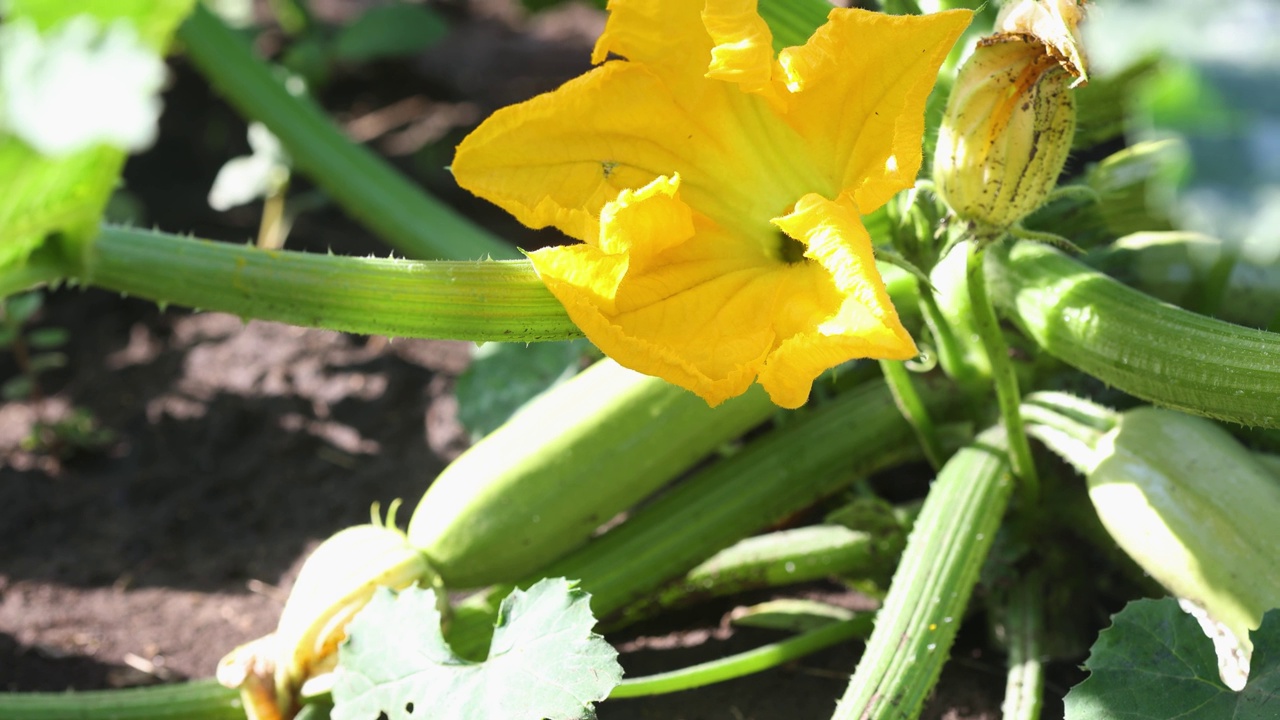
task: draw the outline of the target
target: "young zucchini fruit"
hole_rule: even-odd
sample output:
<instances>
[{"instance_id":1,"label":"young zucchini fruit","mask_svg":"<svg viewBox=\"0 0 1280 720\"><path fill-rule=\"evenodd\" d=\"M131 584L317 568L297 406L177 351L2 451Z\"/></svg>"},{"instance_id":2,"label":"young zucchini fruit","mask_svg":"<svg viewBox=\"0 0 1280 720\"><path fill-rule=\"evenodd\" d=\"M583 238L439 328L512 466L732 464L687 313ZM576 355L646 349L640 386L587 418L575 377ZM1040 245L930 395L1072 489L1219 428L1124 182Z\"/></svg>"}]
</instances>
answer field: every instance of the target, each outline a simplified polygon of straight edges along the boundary
<instances>
[{"instance_id":1,"label":"young zucchini fruit","mask_svg":"<svg viewBox=\"0 0 1280 720\"><path fill-rule=\"evenodd\" d=\"M767 419L776 410L759 386L712 409L698 396L659 379L643 376L606 359L541 396L449 465L425 492L408 526L409 542L425 554L446 585L452 589L469 588L526 577L586 541L600 525L647 496L717 448Z\"/></svg>"},{"instance_id":2,"label":"young zucchini fruit","mask_svg":"<svg viewBox=\"0 0 1280 720\"><path fill-rule=\"evenodd\" d=\"M1105 527L1120 545L1142 568L1176 596L1194 603L1234 635L1246 656L1251 648L1248 632L1258 627L1264 612L1280 606L1280 563L1275 562L1280 540L1280 481L1231 435L1211 421L1168 410L1145 407L1123 413L1112 430L1101 437L1096 448L1096 462L1087 474L1090 497Z\"/></svg>"},{"instance_id":3,"label":"young zucchini fruit","mask_svg":"<svg viewBox=\"0 0 1280 720\"><path fill-rule=\"evenodd\" d=\"M1242 327L1174 307L1121 284L1040 243L1020 242L991 248L986 266L992 301L1049 354L1131 395L1187 412L1254 426L1280 428L1280 334Z\"/></svg>"},{"instance_id":4,"label":"young zucchini fruit","mask_svg":"<svg viewBox=\"0 0 1280 720\"><path fill-rule=\"evenodd\" d=\"M628 519L540 571L518 581L524 587L545 576L574 578L592 595L592 610L603 623L615 627L628 621L627 607L640 607L652 599L658 589L739 540L775 524L846 487L854 478L919 457L919 445L883 382L873 380L843 392L819 406L795 413L789 420L755 438L739 452L707 465L655 500L636 510ZM499 603L512 585L499 585L488 592L476 593L455 607L452 627L447 635L454 650L464 657L484 657ZM935 413L958 399L949 387L925 387L925 400Z\"/></svg>"}]
</instances>

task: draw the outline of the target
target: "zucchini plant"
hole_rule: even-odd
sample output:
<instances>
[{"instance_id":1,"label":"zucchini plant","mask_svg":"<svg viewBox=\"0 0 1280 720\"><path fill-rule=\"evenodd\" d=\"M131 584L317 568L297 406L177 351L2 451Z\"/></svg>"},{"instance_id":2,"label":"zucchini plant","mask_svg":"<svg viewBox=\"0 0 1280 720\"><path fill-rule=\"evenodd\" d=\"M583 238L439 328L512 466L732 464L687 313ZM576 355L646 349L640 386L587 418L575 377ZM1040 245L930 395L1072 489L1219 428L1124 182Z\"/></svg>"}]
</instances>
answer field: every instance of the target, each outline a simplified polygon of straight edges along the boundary
<instances>
[{"instance_id":1,"label":"zucchini plant","mask_svg":"<svg viewBox=\"0 0 1280 720\"><path fill-rule=\"evenodd\" d=\"M608 357L538 395L424 486L403 529L396 509L331 536L306 561L273 633L229 652L211 680L130 691L0 695L0 716L14 718L592 718L598 705L698 687L777 666L838 642L865 642L832 718L920 717L964 624L988 623L1006 664L1005 717L1040 718L1052 663L1077 664L1083 643L1060 635L1145 592L1173 595L1215 641L1222 684L1263 696L1273 684L1280 478L1273 453L1280 424L1280 272L1248 245L1174 229L1180 218L1156 201L1178 141L1128 142L1123 109L1162 68L1146 59L1110 76L1089 71L1079 29L1084 3L1013 0L1002 5L946 0L924 15L914 1L883 0L876 11L830 7L824 0L682 3L614 0L587 75L493 115L458 145L452 169L459 184L535 228L554 228L578 243L524 253L421 189L372 152L346 139L311 98L295 91L208 7L186 0L159 3L10 0L0 35L0 294L71 282L180 306L362 334L524 344L586 338ZM275 136L294 169L408 259L359 258L244 246L100 223L124 158L154 134L160 56L174 42L235 108ZM825 579L870 591L881 602L873 615L817 603L765 603L734 616L797 634L750 652L649 677L625 677L616 653L599 634L708 598ZM1190 623L1168 604L1137 604L1097 639L1089 679L1066 702L1072 720L1125 718L1124 671L1169 671L1140 653L1134 625ZM76 93L53 68L101 66L122 96L121 111L55 126L37 121L47 92ZM1086 551L1106 560L1102 570L1057 572L1086 564ZM292 3L278 3L301 26L308 16ZM1215 684L1211 702L1231 705Z\"/></svg>"}]
</instances>

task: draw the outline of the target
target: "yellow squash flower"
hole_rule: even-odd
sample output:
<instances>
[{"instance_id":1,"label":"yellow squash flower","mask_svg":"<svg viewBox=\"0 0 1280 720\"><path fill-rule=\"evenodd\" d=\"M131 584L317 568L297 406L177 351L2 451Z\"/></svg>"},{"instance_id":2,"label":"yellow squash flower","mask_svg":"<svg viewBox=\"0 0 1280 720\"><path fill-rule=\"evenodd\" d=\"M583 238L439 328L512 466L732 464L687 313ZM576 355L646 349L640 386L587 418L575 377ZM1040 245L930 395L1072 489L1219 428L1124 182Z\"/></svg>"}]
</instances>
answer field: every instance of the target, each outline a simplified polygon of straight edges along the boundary
<instances>
[{"instance_id":1,"label":"yellow squash flower","mask_svg":"<svg viewBox=\"0 0 1280 720\"><path fill-rule=\"evenodd\" d=\"M822 371L852 358L908 359L918 353L885 292L861 217L914 183L920 166L924 104L944 57L971 18L966 10L911 17L836 8L807 44L773 53L771 32L749 0L611 0L608 23L594 50L595 69L552 92L495 113L459 145L452 169L460 185L504 208L530 227L553 226L582 243L529 254L543 281L593 343L622 365L685 387L715 405L759 381L779 406L794 408L806 402L813 381Z\"/></svg>"}]
</instances>

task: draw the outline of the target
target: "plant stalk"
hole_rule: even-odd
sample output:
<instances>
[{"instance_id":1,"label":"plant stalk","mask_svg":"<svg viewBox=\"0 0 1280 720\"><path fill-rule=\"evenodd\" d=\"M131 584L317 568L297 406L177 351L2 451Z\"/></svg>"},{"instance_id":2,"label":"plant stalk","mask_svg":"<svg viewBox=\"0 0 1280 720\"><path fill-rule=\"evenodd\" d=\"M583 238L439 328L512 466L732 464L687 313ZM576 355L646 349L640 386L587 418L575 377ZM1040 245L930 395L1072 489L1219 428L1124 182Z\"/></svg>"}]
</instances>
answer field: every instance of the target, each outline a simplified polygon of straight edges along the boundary
<instances>
[{"instance_id":1,"label":"plant stalk","mask_svg":"<svg viewBox=\"0 0 1280 720\"><path fill-rule=\"evenodd\" d=\"M8 720L244 720L245 714L237 691L223 687L212 678L176 684L114 690L50 693L0 693L0 716Z\"/></svg>"},{"instance_id":2,"label":"plant stalk","mask_svg":"<svg viewBox=\"0 0 1280 720\"><path fill-rule=\"evenodd\" d=\"M946 660L981 569L1001 523L1012 489L1002 427L983 432L978 439L952 456L934 482L917 519L864 654L843 698L839 701L833 720L894 720L917 717Z\"/></svg>"},{"instance_id":3,"label":"plant stalk","mask_svg":"<svg viewBox=\"0 0 1280 720\"><path fill-rule=\"evenodd\" d=\"M945 455L934 424L912 381L911 374L902 361L879 360L879 364L889 389L905 419L910 423L923 450L926 459L935 471L941 468Z\"/></svg>"},{"instance_id":4,"label":"plant stalk","mask_svg":"<svg viewBox=\"0 0 1280 720\"><path fill-rule=\"evenodd\" d=\"M210 82L246 117L262 122L283 144L294 163L341 206L392 246L411 257L462 260L519 258L518 250L471 222L406 179L376 155L345 137L311 99L290 93L265 62L256 57L248 45L199 2L177 34L191 59Z\"/></svg>"},{"instance_id":5,"label":"plant stalk","mask_svg":"<svg viewBox=\"0 0 1280 720\"><path fill-rule=\"evenodd\" d=\"M641 677L624 679L609 696L609 700L664 694L700 687L764 671L845 641L865 637L872 631L875 613L863 613L850 620L835 622L790 639L770 644L742 653L669 672Z\"/></svg>"},{"instance_id":6,"label":"plant stalk","mask_svg":"<svg viewBox=\"0 0 1280 720\"><path fill-rule=\"evenodd\" d=\"M1001 417L1008 434L1008 442L1013 469L1020 482L1023 496L1028 505L1033 506L1039 501L1040 483L1020 414L1021 397L1017 376L1009 357L1008 349L988 294L984 258L987 243L976 240L970 243L967 256L966 275L974 326L986 351L991 368Z\"/></svg>"},{"instance_id":7,"label":"plant stalk","mask_svg":"<svg viewBox=\"0 0 1280 720\"><path fill-rule=\"evenodd\" d=\"M266 251L254 247L199 240L127 228L107 227L86 248L80 264L67 270L79 282L157 301L231 313L240 316L357 333L407 337L519 342L563 340L582 336L557 300L549 293L527 261L420 261L343 257L288 251Z\"/></svg>"},{"instance_id":8,"label":"plant stalk","mask_svg":"<svg viewBox=\"0 0 1280 720\"><path fill-rule=\"evenodd\" d=\"M1005 628L1009 654L1006 692L1002 705L1002 717L1006 720L1039 720L1043 701L1044 669L1042 658L1042 640L1045 633L1042 578L1038 572L1034 571L1018 579L1005 607Z\"/></svg>"}]
</instances>

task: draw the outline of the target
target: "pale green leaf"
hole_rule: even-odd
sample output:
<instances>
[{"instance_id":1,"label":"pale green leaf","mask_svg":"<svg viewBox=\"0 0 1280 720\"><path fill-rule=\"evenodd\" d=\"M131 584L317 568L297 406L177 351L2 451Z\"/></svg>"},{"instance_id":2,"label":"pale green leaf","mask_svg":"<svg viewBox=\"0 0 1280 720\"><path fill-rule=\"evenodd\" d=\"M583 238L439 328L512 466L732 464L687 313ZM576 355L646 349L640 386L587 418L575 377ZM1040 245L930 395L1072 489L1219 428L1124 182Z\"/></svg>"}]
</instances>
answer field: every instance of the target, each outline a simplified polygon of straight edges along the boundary
<instances>
[{"instance_id":1,"label":"pale green leaf","mask_svg":"<svg viewBox=\"0 0 1280 720\"><path fill-rule=\"evenodd\" d=\"M502 603L488 658L478 664L459 659L443 639L434 591L410 587L398 595L382 588L347 628L348 637L340 649L334 692L334 720L455 720L463 718L500 718L504 720L575 720L594 717L594 703L604 699L622 678L616 651L591 630L595 623L590 611L588 594L562 578L541 580L526 591L515 590Z\"/></svg>"}]
</instances>

